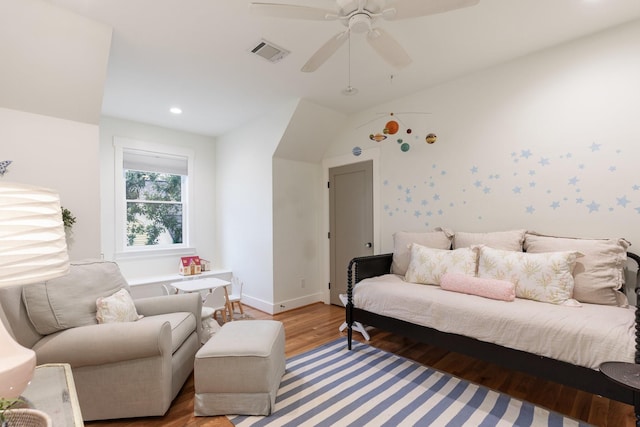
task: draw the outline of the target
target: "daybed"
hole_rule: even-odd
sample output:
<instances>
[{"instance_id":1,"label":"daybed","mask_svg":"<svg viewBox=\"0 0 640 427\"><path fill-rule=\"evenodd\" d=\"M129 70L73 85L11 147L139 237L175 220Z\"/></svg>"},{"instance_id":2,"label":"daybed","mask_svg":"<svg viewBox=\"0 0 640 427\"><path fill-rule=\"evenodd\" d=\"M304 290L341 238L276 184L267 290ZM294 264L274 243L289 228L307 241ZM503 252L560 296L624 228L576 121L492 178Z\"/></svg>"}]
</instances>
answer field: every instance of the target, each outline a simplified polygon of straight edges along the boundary
<instances>
[{"instance_id":1,"label":"daybed","mask_svg":"<svg viewBox=\"0 0 640 427\"><path fill-rule=\"evenodd\" d=\"M132 300L128 293L129 288L116 263L97 260L72 262L69 274L43 283L0 288L0 319L20 344L35 351L38 364L55 363L70 363L84 421L147 416L160 416L165 413L193 370L195 354L200 347L200 315L202 302L198 294L184 294L136 299Z\"/></svg>"},{"instance_id":2,"label":"daybed","mask_svg":"<svg viewBox=\"0 0 640 427\"><path fill-rule=\"evenodd\" d=\"M640 257L627 251L629 243L622 239L585 239L553 237L520 230L491 233L462 233L439 229L426 233L394 233L394 253L354 258L348 266L347 303L348 344L351 349L353 323L358 322L417 340L629 404L634 404L634 392L613 382L597 369L606 360L640 363L637 344L640 340L635 294L629 306L625 289L635 292L639 273ZM453 279L464 285L456 287L442 287ZM503 292L510 286L515 295Z\"/></svg>"}]
</instances>

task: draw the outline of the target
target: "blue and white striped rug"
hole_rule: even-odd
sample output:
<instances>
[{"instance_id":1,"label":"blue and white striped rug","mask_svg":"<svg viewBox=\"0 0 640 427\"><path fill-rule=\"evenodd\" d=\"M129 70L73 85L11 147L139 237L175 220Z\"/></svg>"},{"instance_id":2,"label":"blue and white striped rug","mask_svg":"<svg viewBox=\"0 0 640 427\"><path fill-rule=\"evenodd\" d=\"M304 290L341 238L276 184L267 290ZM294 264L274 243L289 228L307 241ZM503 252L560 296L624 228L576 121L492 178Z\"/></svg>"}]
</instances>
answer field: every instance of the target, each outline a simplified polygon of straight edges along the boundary
<instances>
[{"instance_id":1,"label":"blue and white striped rug","mask_svg":"<svg viewBox=\"0 0 640 427\"><path fill-rule=\"evenodd\" d=\"M275 409L270 416L229 416L230 420L237 426L436 426L559 426L589 426L587 424L495 391L457 378L401 357L355 341L352 352L346 349L346 339L343 338L288 359L285 373L278 392Z\"/></svg>"}]
</instances>

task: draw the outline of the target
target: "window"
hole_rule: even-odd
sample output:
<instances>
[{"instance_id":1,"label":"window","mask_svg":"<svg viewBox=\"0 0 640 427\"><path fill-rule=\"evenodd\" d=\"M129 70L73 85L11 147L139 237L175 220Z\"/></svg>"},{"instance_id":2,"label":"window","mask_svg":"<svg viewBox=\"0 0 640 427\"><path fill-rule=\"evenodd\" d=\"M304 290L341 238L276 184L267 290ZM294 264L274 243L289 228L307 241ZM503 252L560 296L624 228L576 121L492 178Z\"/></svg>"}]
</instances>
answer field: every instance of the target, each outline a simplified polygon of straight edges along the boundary
<instances>
[{"instance_id":1,"label":"window","mask_svg":"<svg viewBox=\"0 0 640 427\"><path fill-rule=\"evenodd\" d=\"M131 253L185 250L189 249L191 241L188 234L192 207L190 185L193 176L192 163L193 156L190 151L176 147L162 146L118 138L114 141L116 156L116 204L116 252L122 254Z\"/></svg>"}]
</instances>

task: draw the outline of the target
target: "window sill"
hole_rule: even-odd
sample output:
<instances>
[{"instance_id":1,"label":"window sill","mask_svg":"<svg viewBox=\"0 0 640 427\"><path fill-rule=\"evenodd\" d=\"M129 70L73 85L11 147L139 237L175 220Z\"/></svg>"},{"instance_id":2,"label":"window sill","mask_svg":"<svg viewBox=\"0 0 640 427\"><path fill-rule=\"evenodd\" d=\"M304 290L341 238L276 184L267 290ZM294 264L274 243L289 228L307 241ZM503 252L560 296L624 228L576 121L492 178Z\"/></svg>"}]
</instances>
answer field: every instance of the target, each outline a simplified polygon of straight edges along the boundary
<instances>
[{"instance_id":1,"label":"window sill","mask_svg":"<svg viewBox=\"0 0 640 427\"><path fill-rule=\"evenodd\" d=\"M195 255L196 253L196 249L191 247L185 247L181 248L160 248L156 249L134 250L123 252L117 252L115 255L115 261L124 260L139 260L163 257L169 257Z\"/></svg>"}]
</instances>

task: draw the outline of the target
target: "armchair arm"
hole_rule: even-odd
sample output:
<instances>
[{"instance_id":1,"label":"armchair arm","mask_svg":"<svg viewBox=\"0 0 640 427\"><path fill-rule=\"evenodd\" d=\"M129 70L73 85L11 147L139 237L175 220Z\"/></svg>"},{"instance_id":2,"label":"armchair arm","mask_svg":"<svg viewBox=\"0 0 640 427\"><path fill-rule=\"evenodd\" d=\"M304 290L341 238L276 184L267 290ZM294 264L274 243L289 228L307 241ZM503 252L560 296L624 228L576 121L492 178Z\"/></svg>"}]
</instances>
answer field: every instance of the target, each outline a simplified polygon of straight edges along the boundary
<instances>
[{"instance_id":1,"label":"armchair arm","mask_svg":"<svg viewBox=\"0 0 640 427\"><path fill-rule=\"evenodd\" d=\"M172 347L171 327L168 321L161 318L150 318L132 322L113 323L90 325L72 328L43 337L33 348L38 364L51 363L68 363L73 367L92 366L163 355L171 355Z\"/></svg>"},{"instance_id":2,"label":"armchair arm","mask_svg":"<svg viewBox=\"0 0 640 427\"><path fill-rule=\"evenodd\" d=\"M146 316L152 316L169 313L180 312L191 312L195 316L196 322L196 330L199 340L201 336L202 326L201 318L202 306L202 300L199 293L184 293L177 294L143 298L135 299L134 302L138 314Z\"/></svg>"}]
</instances>

